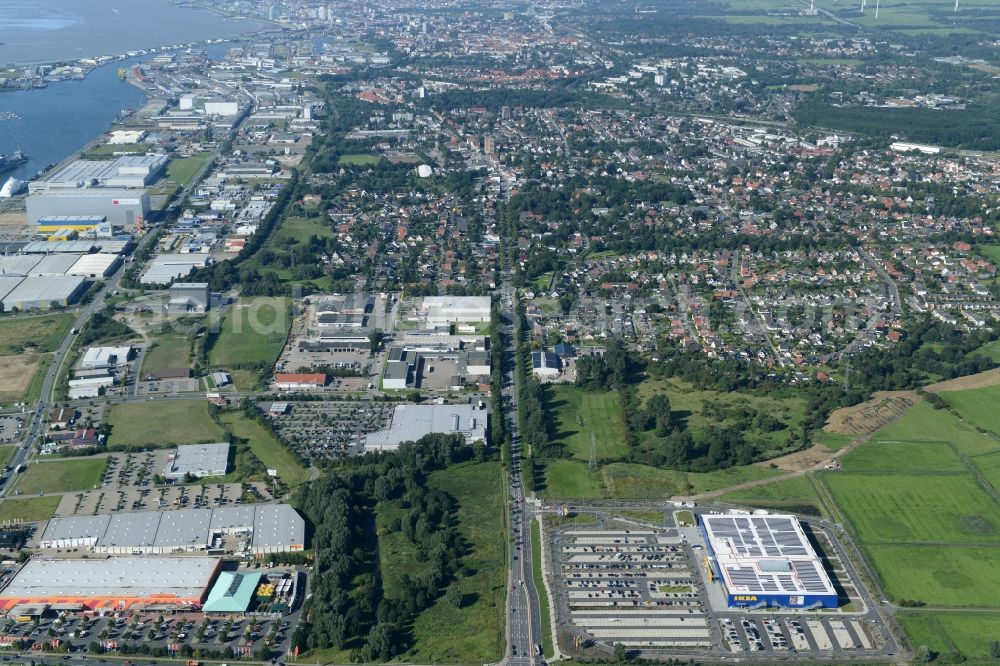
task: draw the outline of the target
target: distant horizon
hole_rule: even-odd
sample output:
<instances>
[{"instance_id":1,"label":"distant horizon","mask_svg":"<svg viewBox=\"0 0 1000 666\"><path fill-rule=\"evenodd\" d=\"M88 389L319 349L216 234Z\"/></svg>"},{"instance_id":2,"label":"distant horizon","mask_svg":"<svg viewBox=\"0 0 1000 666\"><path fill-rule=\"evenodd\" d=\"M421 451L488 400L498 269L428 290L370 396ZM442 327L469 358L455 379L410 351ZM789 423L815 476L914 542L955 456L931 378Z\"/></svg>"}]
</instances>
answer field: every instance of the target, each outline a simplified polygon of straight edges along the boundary
<instances>
[{"instance_id":1,"label":"distant horizon","mask_svg":"<svg viewBox=\"0 0 1000 666\"><path fill-rule=\"evenodd\" d=\"M24 66L110 55L172 44L218 38L227 39L258 30L265 25L248 19L233 20L213 14L209 11L182 7L165 0L142 0L136 3L123 3L118 0L91 0L84 4L71 0L46 0L44 7L26 0L14 0L15 4L4 8L4 15L0 17L0 63ZM190 21L190 11L200 11L199 21Z\"/></svg>"}]
</instances>

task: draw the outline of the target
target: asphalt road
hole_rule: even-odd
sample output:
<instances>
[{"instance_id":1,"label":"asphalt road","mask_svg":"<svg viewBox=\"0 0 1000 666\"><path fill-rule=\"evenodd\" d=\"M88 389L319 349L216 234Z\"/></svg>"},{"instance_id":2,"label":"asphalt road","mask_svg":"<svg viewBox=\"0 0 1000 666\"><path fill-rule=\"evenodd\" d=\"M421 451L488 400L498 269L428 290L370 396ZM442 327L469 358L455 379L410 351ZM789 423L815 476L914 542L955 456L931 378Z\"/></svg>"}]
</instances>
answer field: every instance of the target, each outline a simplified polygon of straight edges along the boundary
<instances>
[{"instance_id":1,"label":"asphalt road","mask_svg":"<svg viewBox=\"0 0 1000 666\"><path fill-rule=\"evenodd\" d=\"M503 397L511 440L511 466L510 483L511 517L510 593L508 599L507 651L505 657L505 664L535 664L544 660L544 655L536 654L536 646L541 645L541 630L540 605L532 574L531 531L530 527L531 511L525 500L521 475L521 441L516 418L518 404L515 387L515 354L513 318L513 303L514 291L510 282L509 274L505 274L502 289L502 300L506 322L501 326L506 338Z\"/></svg>"}]
</instances>

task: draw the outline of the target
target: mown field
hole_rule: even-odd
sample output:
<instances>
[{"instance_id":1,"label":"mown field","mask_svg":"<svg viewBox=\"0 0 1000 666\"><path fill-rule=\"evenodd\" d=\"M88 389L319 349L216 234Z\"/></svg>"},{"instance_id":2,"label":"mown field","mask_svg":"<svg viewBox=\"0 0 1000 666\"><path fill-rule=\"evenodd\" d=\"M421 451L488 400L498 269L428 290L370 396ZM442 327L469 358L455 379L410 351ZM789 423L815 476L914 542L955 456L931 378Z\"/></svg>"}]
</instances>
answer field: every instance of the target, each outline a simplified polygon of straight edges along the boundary
<instances>
[{"instance_id":1,"label":"mown field","mask_svg":"<svg viewBox=\"0 0 1000 666\"><path fill-rule=\"evenodd\" d=\"M894 422L874 434L871 441L843 457L844 471L822 473L819 478L852 526L860 544L875 569L887 595L893 602L914 601L929 607L965 609L987 608L1000 610L1000 579L994 574L1000 565L1000 509L995 488L1000 479L1000 441L995 434L1000 422L995 416L999 387L942 393L942 397L961 415L961 419L922 400ZM915 648L925 644L937 655L947 659L967 658L977 664L989 660L989 641L1000 640L1000 616L900 608L897 615Z\"/></svg>"},{"instance_id":2,"label":"mown field","mask_svg":"<svg viewBox=\"0 0 1000 666\"><path fill-rule=\"evenodd\" d=\"M6 498L0 501L0 522L18 520L26 522L32 522L45 521L52 517L60 501L60 495L50 495L42 497L20 498Z\"/></svg>"},{"instance_id":3,"label":"mown field","mask_svg":"<svg viewBox=\"0 0 1000 666\"><path fill-rule=\"evenodd\" d=\"M619 397L616 392L588 392L570 385L553 385L546 388L546 407L554 416L552 428L553 441L561 443L572 452L572 457L579 460L589 460L591 451L591 440L593 436L597 460L622 460L628 453L627 435Z\"/></svg>"},{"instance_id":4,"label":"mown field","mask_svg":"<svg viewBox=\"0 0 1000 666\"><path fill-rule=\"evenodd\" d=\"M65 492L88 490L100 485L104 470L107 462L105 458L76 458L72 459L48 461L30 464L25 472L19 474L14 489L24 495L34 495L42 493Z\"/></svg>"},{"instance_id":5,"label":"mown field","mask_svg":"<svg viewBox=\"0 0 1000 666\"><path fill-rule=\"evenodd\" d=\"M210 361L213 366L230 368L234 366L244 366L271 363L282 347L290 325L289 306L287 299L281 298L258 297L254 298L242 298L225 313L219 334L212 345L210 353Z\"/></svg>"},{"instance_id":6,"label":"mown field","mask_svg":"<svg viewBox=\"0 0 1000 666\"><path fill-rule=\"evenodd\" d=\"M147 351L144 357L141 370L143 374L153 373L172 368L185 368L189 366L189 359L188 355L189 347L188 340L182 336L163 336L157 338L154 346Z\"/></svg>"},{"instance_id":7,"label":"mown field","mask_svg":"<svg viewBox=\"0 0 1000 666\"><path fill-rule=\"evenodd\" d=\"M109 440L109 447L122 449L151 448L222 441L223 431L209 416L207 400L160 400L125 403L111 407L107 419L112 428Z\"/></svg>"}]
</instances>

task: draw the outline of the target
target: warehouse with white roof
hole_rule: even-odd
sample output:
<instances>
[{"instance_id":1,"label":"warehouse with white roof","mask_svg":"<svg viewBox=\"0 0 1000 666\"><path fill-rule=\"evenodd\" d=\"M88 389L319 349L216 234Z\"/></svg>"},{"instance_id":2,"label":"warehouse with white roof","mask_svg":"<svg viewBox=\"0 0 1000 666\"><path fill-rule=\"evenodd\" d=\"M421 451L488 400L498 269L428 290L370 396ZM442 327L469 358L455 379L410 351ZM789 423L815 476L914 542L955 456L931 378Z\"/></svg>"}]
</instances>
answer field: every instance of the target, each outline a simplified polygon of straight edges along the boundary
<instances>
[{"instance_id":1,"label":"warehouse with white roof","mask_svg":"<svg viewBox=\"0 0 1000 666\"><path fill-rule=\"evenodd\" d=\"M43 549L90 548L96 553L118 555L161 555L209 550L217 538L226 535L244 535L249 537L245 550L253 555L303 551L305 546L305 522L293 508L284 504L254 504L232 507L120 513L109 516L73 516L54 518L48 522L39 540L39 547Z\"/></svg>"},{"instance_id":2,"label":"warehouse with white roof","mask_svg":"<svg viewBox=\"0 0 1000 666\"><path fill-rule=\"evenodd\" d=\"M708 547L708 562L711 578L724 586L728 604L733 607L837 608L838 594L819 557L808 540L797 518L790 515L763 515L743 513L700 514L700 529Z\"/></svg>"}]
</instances>

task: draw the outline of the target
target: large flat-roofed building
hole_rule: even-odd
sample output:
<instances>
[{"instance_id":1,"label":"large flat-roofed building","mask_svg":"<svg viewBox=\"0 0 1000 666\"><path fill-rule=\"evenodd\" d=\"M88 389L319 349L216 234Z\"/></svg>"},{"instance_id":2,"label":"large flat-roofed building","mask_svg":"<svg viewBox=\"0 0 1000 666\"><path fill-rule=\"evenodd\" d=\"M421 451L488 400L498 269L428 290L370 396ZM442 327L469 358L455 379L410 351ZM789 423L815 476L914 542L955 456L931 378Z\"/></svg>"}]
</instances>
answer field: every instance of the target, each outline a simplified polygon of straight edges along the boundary
<instances>
[{"instance_id":1,"label":"large flat-roofed building","mask_svg":"<svg viewBox=\"0 0 1000 666\"><path fill-rule=\"evenodd\" d=\"M188 313L192 312L201 313L206 312L210 306L210 292L208 283L197 283L177 282L170 287L170 299L168 303L168 310L172 313Z\"/></svg>"},{"instance_id":2,"label":"large flat-roofed building","mask_svg":"<svg viewBox=\"0 0 1000 666\"><path fill-rule=\"evenodd\" d=\"M365 449L371 451L394 451L404 442L417 440L428 434L438 433L462 435L470 444L476 441L486 441L487 412L467 403L463 405L398 405L394 409L389 427L369 434L365 440Z\"/></svg>"},{"instance_id":3,"label":"large flat-roofed building","mask_svg":"<svg viewBox=\"0 0 1000 666\"><path fill-rule=\"evenodd\" d=\"M230 443L224 442L220 443L189 445L179 446L174 453L169 455L164 475L167 480L182 480L188 475L197 478L216 476L224 476L227 472Z\"/></svg>"},{"instance_id":4,"label":"large flat-roofed building","mask_svg":"<svg viewBox=\"0 0 1000 666\"><path fill-rule=\"evenodd\" d=\"M127 363L132 351L131 345L121 347L92 347L87 349L80 364L81 368L88 369L102 369L113 368Z\"/></svg>"},{"instance_id":5,"label":"large flat-roofed building","mask_svg":"<svg viewBox=\"0 0 1000 666\"><path fill-rule=\"evenodd\" d=\"M95 216L104 217L114 227L133 229L137 223L147 218L150 210L150 201L148 193L144 190L104 187L69 189L53 189L35 192L29 195L26 200L27 217L30 224L37 224L40 218L67 216Z\"/></svg>"},{"instance_id":6,"label":"large flat-roofed building","mask_svg":"<svg viewBox=\"0 0 1000 666\"><path fill-rule=\"evenodd\" d=\"M438 326L464 322L489 322L491 317L491 300L489 296L429 296L423 298L422 305L417 316L422 319L426 327L431 328Z\"/></svg>"},{"instance_id":7,"label":"large flat-roofed building","mask_svg":"<svg viewBox=\"0 0 1000 666\"><path fill-rule=\"evenodd\" d=\"M116 188L142 188L153 183L164 171L170 160L166 155L152 154L154 155L135 155L123 156L113 160L75 160L40 180L29 183L29 192L34 193L55 190L65 190L109 187Z\"/></svg>"},{"instance_id":8,"label":"large flat-roofed building","mask_svg":"<svg viewBox=\"0 0 1000 666\"><path fill-rule=\"evenodd\" d=\"M3 297L2 302L5 311L9 312L15 310L48 309L54 305L60 307L66 307L76 302L85 293L87 283L84 278L75 276L37 276L23 279L19 284Z\"/></svg>"},{"instance_id":9,"label":"large flat-roofed building","mask_svg":"<svg viewBox=\"0 0 1000 666\"><path fill-rule=\"evenodd\" d=\"M294 509L284 504L257 504L231 507L121 513L108 516L71 516L54 518L48 522L39 540L39 549L90 548L96 553L118 555L159 555L208 551L216 538L226 535L243 535L247 537L244 550L253 555L303 551L305 546L305 522Z\"/></svg>"},{"instance_id":10,"label":"large flat-roofed building","mask_svg":"<svg viewBox=\"0 0 1000 666\"><path fill-rule=\"evenodd\" d=\"M242 613L248 610L260 583L262 573L243 573L224 571L219 576L217 581L210 591L202 609L205 613Z\"/></svg>"},{"instance_id":11,"label":"large flat-roofed building","mask_svg":"<svg viewBox=\"0 0 1000 666\"><path fill-rule=\"evenodd\" d=\"M700 528L708 546L708 562L713 579L719 581L725 589L728 604L733 607L835 608L838 604L838 596L830 578L796 518L790 515L753 515L746 513L700 514Z\"/></svg>"},{"instance_id":12,"label":"large flat-roofed building","mask_svg":"<svg viewBox=\"0 0 1000 666\"><path fill-rule=\"evenodd\" d=\"M207 266L209 262L209 256L204 254L189 253L185 254L162 254L152 259L141 277L140 282L148 284L166 284L178 278L186 276L195 269Z\"/></svg>"},{"instance_id":13,"label":"large flat-roofed building","mask_svg":"<svg viewBox=\"0 0 1000 666\"><path fill-rule=\"evenodd\" d=\"M223 563L219 558L145 557L111 558L104 559L32 559L17 573L0 593L0 608L6 610L22 604L77 604L92 610L121 610L131 608L200 608Z\"/></svg>"}]
</instances>

